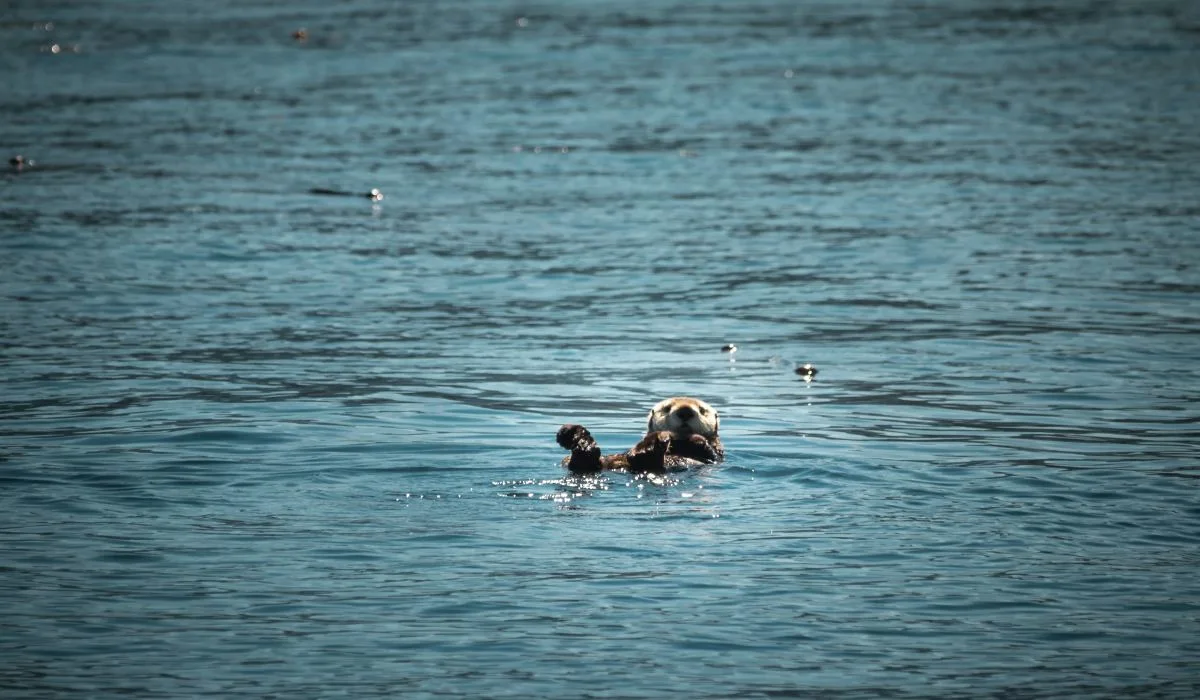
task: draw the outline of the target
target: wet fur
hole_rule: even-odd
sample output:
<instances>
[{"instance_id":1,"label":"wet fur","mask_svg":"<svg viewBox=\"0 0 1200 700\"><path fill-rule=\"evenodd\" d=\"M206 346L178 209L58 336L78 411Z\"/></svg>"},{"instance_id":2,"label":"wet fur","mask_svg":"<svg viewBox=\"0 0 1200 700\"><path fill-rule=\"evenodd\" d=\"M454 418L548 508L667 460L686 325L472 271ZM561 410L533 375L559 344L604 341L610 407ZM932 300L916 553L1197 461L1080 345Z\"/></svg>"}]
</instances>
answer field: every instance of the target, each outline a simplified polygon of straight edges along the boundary
<instances>
[{"instance_id":1,"label":"wet fur","mask_svg":"<svg viewBox=\"0 0 1200 700\"><path fill-rule=\"evenodd\" d=\"M658 473L724 461L724 449L718 435L719 419L718 412L705 402L689 397L673 397L661 401L652 408L647 420L647 432L637 444L624 453L604 455L587 429L577 424L566 424L559 429L556 439L560 446L572 452L562 460L562 465L574 473L585 474L596 473L606 470Z\"/></svg>"}]
</instances>

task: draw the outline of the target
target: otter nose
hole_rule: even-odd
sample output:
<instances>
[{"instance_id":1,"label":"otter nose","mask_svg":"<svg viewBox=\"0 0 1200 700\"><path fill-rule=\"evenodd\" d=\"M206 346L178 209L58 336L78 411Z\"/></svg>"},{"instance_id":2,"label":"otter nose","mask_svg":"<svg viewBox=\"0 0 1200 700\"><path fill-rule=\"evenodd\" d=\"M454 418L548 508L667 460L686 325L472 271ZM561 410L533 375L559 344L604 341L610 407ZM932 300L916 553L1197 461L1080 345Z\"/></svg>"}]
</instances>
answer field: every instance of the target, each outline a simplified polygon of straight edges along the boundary
<instances>
[{"instance_id":1,"label":"otter nose","mask_svg":"<svg viewBox=\"0 0 1200 700\"><path fill-rule=\"evenodd\" d=\"M695 412L690 406L683 406L674 411L675 415L682 421L687 421L696 416Z\"/></svg>"}]
</instances>

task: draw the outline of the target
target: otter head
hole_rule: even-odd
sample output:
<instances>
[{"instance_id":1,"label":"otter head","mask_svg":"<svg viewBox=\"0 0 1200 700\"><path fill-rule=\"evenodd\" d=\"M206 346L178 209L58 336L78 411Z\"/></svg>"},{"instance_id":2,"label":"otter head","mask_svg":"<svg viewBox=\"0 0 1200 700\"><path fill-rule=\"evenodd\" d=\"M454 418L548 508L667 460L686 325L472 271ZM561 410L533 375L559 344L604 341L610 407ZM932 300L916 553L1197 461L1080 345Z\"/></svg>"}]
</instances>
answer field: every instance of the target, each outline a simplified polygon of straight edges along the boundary
<instances>
[{"instance_id":1,"label":"otter head","mask_svg":"<svg viewBox=\"0 0 1200 700\"><path fill-rule=\"evenodd\" d=\"M717 411L709 404L701 400L689 397L672 397L659 402L651 409L648 419L647 432L669 431L674 435L686 437L695 434L711 439L718 437L719 417Z\"/></svg>"}]
</instances>

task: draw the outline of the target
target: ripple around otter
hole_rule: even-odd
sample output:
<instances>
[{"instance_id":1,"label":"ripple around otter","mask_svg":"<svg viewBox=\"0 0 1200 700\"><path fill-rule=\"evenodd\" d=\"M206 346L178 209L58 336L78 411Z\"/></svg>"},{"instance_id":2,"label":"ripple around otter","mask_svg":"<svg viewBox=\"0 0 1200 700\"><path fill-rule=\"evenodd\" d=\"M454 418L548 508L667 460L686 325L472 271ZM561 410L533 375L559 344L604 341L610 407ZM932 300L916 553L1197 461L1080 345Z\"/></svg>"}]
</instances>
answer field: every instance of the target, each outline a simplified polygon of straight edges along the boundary
<instances>
[{"instance_id":1,"label":"ripple around otter","mask_svg":"<svg viewBox=\"0 0 1200 700\"><path fill-rule=\"evenodd\" d=\"M222 3L200 14L181 2L97 7L17 0L0 24L0 143L26 161L0 174L0 530L0 693L6 697L333 696L589 697L1194 697L1200 694L1200 470L1196 465L1200 258L1197 227L1200 16L1189 3L743 3L569 2L499 8L493 3ZM727 463L661 478L565 476L554 434L562 422L584 423L603 447L634 445L653 401L685 393L718 407ZM806 383L793 372L807 362L820 371Z\"/></svg>"}]
</instances>

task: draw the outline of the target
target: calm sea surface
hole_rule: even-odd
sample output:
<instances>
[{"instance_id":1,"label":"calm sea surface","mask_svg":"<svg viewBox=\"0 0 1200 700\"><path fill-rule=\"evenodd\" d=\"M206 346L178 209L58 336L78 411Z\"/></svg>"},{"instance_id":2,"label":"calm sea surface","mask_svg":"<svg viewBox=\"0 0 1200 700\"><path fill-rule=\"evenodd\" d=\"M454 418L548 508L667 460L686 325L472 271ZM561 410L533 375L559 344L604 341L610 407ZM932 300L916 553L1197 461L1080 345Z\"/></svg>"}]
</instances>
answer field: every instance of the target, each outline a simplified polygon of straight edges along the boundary
<instances>
[{"instance_id":1,"label":"calm sea surface","mask_svg":"<svg viewBox=\"0 0 1200 700\"><path fill-rule=\"evenodd\" d=\"M675 698L886 697L1197 697L1200 684L1200 7L1188 2L408 2L12 2L0 14L0 155L27 161L0 167L0 694L6 697L556 697ZM634 444L650 404L673 393L700 396L720 408L728 463L659 480L565 478L553 433L565 421L587 424L607 450ZM810 383L792 371L806 362L820 371Z\"/></svg>"}]
</instances>

